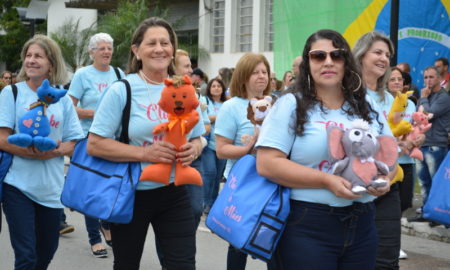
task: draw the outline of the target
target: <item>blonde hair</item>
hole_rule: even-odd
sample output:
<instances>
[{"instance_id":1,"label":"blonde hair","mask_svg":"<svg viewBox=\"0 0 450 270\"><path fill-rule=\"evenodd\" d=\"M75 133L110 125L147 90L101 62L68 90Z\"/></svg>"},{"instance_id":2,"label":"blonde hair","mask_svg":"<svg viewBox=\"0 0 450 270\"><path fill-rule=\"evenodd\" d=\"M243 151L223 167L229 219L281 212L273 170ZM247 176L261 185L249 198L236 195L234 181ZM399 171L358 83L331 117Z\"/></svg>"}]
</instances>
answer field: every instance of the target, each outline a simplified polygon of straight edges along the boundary
<instances>
[{"instance_id":1,"label":"blonde hair","mask_svg":"<svg viewBox=\"0 0 450 270\"><path fill-rule=\"evenodd\" d=\"M258 64L262 63L266 66L267 72L268 77L270 73L270 66L267 60L264 55L260 54L251 53L247 53L241 57L237 64L232 76L230 86L230 93L231 97L238 96L236 97L247 98L247 90L245 86L251 76L253 71ZM269 95L271 90L270 87L270 83L268 83L265 90L263 91L263 95Z\"/></svg>"},{"instance_id":2,"label":"blonde hair","mask_svg":"<svg viewBox=\"0 0 450 270\"><path fill-rule=\"evenodd\" d=\"M43 49L51 65L48 77L50 84L57 85L63 84L67 83L68 79L65 63L63 59L61 51L57 43L53 40L45 35L37 34L32 38L27 41L23 47L21 54L22 66L17 77L17 81L27 80L30 79L27 75L24 68L24 61L28 50L31 45L35 44Z\"/></svg>"}]
</instances>

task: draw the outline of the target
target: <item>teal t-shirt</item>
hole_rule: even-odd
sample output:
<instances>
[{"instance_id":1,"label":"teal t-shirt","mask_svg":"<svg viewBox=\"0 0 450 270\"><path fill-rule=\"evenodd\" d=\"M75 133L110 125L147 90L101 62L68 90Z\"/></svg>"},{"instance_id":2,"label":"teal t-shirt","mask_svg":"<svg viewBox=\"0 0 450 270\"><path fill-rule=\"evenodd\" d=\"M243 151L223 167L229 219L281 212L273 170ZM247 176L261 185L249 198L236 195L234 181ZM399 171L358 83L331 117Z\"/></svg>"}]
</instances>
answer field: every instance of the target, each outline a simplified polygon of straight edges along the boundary
<instances>
[{"instance_id":1,"label":"teal t-shirt","mask_svg":"<svg viewBox=\"0 0 450 270\"><path fill-rule=\"evenodd\" d=\"M231 140L232 140L233 145L243 146L241 139L242 135L247 134L253 136L254 134L254 126L247 118L247 108L249 103L248 99L238 97L234 97L224 102L216 118L215 131L214 130L215 135L219 135ZM231 168L238 159L228 159L226 165L224 176L227 177Z\"/></svg>"},{"instance_id":2,"label":"teal t-shirt","mask_svg":"<svg viewBox=\"0 0 450 270\"><path fill-rule=\"evenodd\" d=\"M164 87L164 84L155 85L147 84L136 74L130 74L125 77L129 81L132 91L129 130L130 145L145 146L151 144L156 141L162 140L163 134L153 135L152 132L155 126L163 122L167 122L167 114L157 104L161 96L161 92ZM120 136L121 127L122 111L126 102L126 91L125 84L121 82L114 82L100 100L92 125L89 131L100 136L110 138L116 138ZM201 114L199 113L200 117L199 121L193 129L187 136L188 139L201 136L205 131ZM159 188L165 185L149 181L140 181L137 188L139 190ZM150 163L141 162L142 169ZM174 171L173 169L170 182L174 181ZM197 108L198 113L200 108Z\"/></svg>"},{"instance_id":3,"label":"teal t-shirt","mask_svg":"<svg viewBox=\"0 0 450 270\"><path fill-rule=\"evenodd\" d=\"M357 118L353 116L349 116L341 109L332 110L328 109L324 112L322 112L319 105L314 106L308 113L309 120L304 126L304 135L300 137L295 134L293 128L295 126L296 116L295 112L297 105L296 99L293 94L287 94L278 99L265 119L256 146L257 147L263 146L278 149L287 155L291 154L290 160L314 169L329 173L333 167L332 159L329 155L327 133L326 128L329 126L338 126L345 129L350 127L352 120ZM317 188L293 188L291 192L291 199L311 202L325 204L336 207L341 207L351 205L353 201L335 196L330 190ZM384 117L379 116L379 121L383 124L382 128L375 119L371 126L374 135L383 134L392 135ZM362 197L354 200L360 202L367 202L372 201L375 197L364 193ZM372 101L369 97L367 100L373 105ZM343 106L349 106L345 102Z\"/></svg>"},{"instance_id":4,"label":"teal t-shirt","mask_svg":"<svg viewBox=\"0 0 450 270\"><path fill-rule=\"evenodd\" d=\"M4 182L14 186L35 202L50 208L62 208L63 206L60 201L64 180L64 157L60 156L47 160L41 160L26 158L15 155L11 166L4 180ZM60 141L65 142L73 140L78 140L84 137L74 106L70 97L66 94L59 102L52 104L45 110L50 123L50 133L49 137L56 141ZM37 93L29 88L25 81L17 83L18 93L15 104L10 85L4 88L0 95L0 127L5 127L14 129L17 134L19 132L17 124L20 117L28 111L30 105L38 100Z\"/></svg>"},{"instance_id":5,"label":"teal t-shirt","mask_svg":"<svg viewBox=\"0 0 450 270\"><path fill-rule=\"evenodd\" d=\"M78 106L83 109L96 109L101 95L107 89L110 84L118 79L116 73L111 65L108 72L100 71L91 65L85 67L78 69L75 73L72 79L68 92L69 95L74 97L79 100ZM80 119L83 130L86 136L92 122L92 119L90 118ZM126 76L120 68L119 71L122 79Z\"/></svg>"}]
</instances>

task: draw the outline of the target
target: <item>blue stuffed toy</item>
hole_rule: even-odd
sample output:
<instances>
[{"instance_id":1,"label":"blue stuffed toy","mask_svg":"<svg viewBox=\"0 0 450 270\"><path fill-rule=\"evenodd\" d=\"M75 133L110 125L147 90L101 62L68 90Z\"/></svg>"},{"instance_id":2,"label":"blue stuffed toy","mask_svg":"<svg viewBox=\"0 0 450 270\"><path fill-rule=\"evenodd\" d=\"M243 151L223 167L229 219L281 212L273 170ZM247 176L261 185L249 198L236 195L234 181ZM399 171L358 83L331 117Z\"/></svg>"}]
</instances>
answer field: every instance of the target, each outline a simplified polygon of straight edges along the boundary
<instances>
[{"instance_id":1,"label":"blue stuffed toy","mask_svg":"<svg viewBox=\"0 0 450 270\"><path fill-rule=\"evenodd\" d=\"M46 79L37 90L38 101L30 105L29 111L24 114L19 120L18 126L19 132L18 134L10 135L8 138L8 143L23 147L28 147L34 145L39 151L48 151L57 147L57 142L52 139L47 137L50 133L50 123L48 118L46 115L46 108L51 104L58 102L67 92L66 90L62 90L51 87L50 82Z\"/></svg>"}]
</instances>

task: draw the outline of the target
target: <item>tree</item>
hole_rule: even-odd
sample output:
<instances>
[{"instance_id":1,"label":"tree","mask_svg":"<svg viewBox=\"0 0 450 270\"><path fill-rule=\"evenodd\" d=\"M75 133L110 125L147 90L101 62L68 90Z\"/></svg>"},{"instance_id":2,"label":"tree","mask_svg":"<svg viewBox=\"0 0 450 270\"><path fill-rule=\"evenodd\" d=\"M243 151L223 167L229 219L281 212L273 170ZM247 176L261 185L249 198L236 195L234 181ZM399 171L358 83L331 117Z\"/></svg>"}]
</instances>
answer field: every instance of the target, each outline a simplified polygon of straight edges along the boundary
<instances>
[{"instance_id":1,"label":"tree","mask_svg":"<svg viewBox=\"0 0 450 270\"><path fill-rule=\"evenodd\" d=\"M3 0L0 6L1 11L0 18L0 62L5 62L7 70L15 71L19 69L21 65L20 53L24 43L30 38L30 29L21 22L19 15L15 7L28 7L30 0L18 0L14 1L10 0ZM45 33L46 23L37 26L37 32ZM4 34L1 33L3 29Z\"/></svg>"},{"instance_id":2,"label":"tree","mask_svg":"<svg viewBox=\"0 0 450 270\"><path fill-rule=\"evenodd\" d=\"M58 28L56 32L51 34L51 38L57 42L61 49L62 54L68 66L71 67L72 71L75 71L78 67L87 65L90 61L88 51L88 44L90 37L95 33L92 26L86 29L80 30L80 26L79 26L81 18L76 21L75 22L73 18L69 18L63 25Z\"/></svg>"}]
</instances>

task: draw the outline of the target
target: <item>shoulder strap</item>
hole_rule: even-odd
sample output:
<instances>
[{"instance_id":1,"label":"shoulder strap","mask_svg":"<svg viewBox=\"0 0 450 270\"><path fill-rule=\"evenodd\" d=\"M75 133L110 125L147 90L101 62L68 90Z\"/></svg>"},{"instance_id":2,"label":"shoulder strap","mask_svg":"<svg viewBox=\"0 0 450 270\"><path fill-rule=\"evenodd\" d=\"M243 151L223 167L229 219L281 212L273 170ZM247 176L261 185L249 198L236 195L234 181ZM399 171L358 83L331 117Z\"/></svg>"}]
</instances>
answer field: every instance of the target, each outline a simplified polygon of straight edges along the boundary
<instances>
[{"instance_id":1,"label":"shoulder strap","mask_svg":"<svg viewBox=\"0 0 450 270\"><path fill-rule=\"evenodd\" d=\"M121 80L121 76L118 68L117 67L113 67L114 70L118 80Z\"/></svg>"},{"instance_id":2,"label":"shoulder strap","mask_svg":"<svg viewBox=\"0 0 450 270\"><path fill-rule=\"evenodd\" d=\"M12 92L13 92L14 100L15 101L17 100L18 90L17 86L15 84L11 84Z\"/></svg>"},{"instance_id":3,"label":"shoulder strap","mask_svg":"<svg viewBox=\"0 0 450 270\"><path fill-rule=\"evenodd\" d=\"M120 137L120 141L129 144L129 135L128 131L129 125L130 116L131 104L131 87L129 83L126 79L120 79L119 81L123 82L125 84L127 93L127 97L125 106L123 110L122 117L122 128Z\"/></svg>"}]
</instances>

